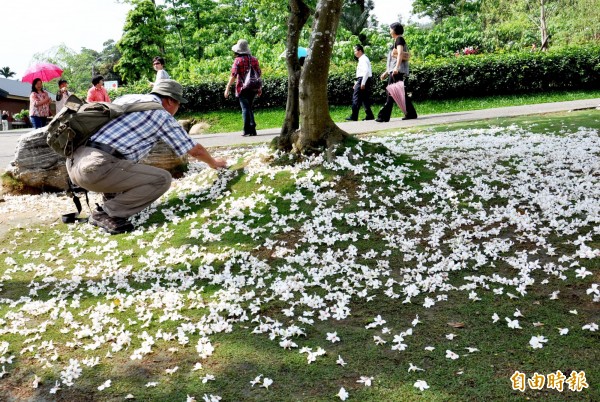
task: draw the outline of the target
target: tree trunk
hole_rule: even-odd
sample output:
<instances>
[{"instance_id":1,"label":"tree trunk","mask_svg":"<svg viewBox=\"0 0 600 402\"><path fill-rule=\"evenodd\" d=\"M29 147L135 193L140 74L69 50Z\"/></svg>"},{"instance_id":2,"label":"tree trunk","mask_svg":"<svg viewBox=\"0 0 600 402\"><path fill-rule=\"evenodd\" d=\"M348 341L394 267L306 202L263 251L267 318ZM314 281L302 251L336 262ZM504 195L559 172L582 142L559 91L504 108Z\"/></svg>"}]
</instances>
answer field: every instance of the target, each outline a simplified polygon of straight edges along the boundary
<instances>
[{"instance_id":1,"label":"tree trunk","mask_svg":"<svg viewBox=\"0 0 600 402\"><path fill-rule=\"evenodd\" d=\"M294 140L292 137L299 127L299 116L300 112L299 95L299 88L301 69L298 58L298 45L301 31L307 20L310 14L310 8L301 0L289 0L288 8L290 13L288 20L288 30L286 46L287 51L286 57L288 76L288 89L285 119L279 136L277 145L279 149L288 152L292 150L292 144Z\"/></svg>"},{"instance_id":2,"label":"tree trunk","mask_svg":"<svg viewBox=\"0 0 600 402\"><path fill-rule=\"evenodd\" d=\"M545 6L545 0L540 0L540 19L541 41L541 50L543 51L547 51L549 46L548 39L549 41L546 23Z\"/></svg>"},{"instance_id":3,"label":"tree trunk","mask_svg":"<svg viewBox=\"0 0 600 402\"><path fill-rule=\"evenodd\" d=\"M309 53L301 73L299 98L300 96L300 112L302 124L299 136L294 142L294 146L297 151L303 153L321 152L342 141L347 134L334 123L329 113L329 107L327 93L328 78L331 56L342 8L343 0L318 0L309 48Z\"/></svg>"}]
</instances>

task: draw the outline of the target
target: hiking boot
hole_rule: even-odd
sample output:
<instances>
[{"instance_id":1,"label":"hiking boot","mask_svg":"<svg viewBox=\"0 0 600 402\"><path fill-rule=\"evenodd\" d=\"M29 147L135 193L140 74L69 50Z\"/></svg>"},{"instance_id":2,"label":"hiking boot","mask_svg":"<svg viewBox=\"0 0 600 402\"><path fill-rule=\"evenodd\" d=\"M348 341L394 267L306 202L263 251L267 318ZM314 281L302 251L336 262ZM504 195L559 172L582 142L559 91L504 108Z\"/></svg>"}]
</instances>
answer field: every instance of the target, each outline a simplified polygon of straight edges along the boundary
<instances>
[{"instance_id":1,"label":"hiking boot","mask_svg":"<svg viewBox=\"0 0 600 402\"><path fill-rule=\"evenodd\" d=\"M124 233L131 232L134 228L127 218L111 217L98 206L96 211L93 211L91 215L88 220L89 223L93 225L101 228L112 235Z\"/></svg>"}]
</instances>

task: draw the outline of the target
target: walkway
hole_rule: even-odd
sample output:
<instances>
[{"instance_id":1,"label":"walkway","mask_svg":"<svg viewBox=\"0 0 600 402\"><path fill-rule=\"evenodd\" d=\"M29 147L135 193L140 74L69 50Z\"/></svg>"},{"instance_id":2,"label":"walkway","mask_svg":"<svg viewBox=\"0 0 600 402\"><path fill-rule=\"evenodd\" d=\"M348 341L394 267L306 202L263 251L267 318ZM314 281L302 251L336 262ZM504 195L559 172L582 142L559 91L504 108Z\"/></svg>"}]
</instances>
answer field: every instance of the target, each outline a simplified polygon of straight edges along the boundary
<instances>
[{"instance_id":1,"label":"walkway","mask_svg":"<svg viewBox=\"0 0 600 402\"><path fill-rule=\"evenodd\" d=\"M408 120L404 121L399 118L392 119L386 123L378 123L374 121L342 122L337 125L350 134L363 134L386 130L428 125L434 125L499 118L579 110L596 108L600 108L600 98L584 100L517 106L439 114L424 115L415 120ZM225 146L269 142L280 133L280 128L258 130L257 137L242 137L240 133L225 133L197 135L193 137L206 147Z\"/></svg>"},{"instance_id":2,"label":"walkway","mask_svg":"<svg viewBox=\"0 0 600 402\"><path fill-rule=\"evenodd\" d=\"M378 123L374 121L343 122L338 124L342 129L351 134L363 134L386 130L399 129L417 126L434 125L518 116L580 110L585 109L600 108L600 99L582 100L507 107L459 112L427 115L421 116L417 119L404 121L397 117L386 123ZM196 135L195 139L206 147L228 146L269 142L280 133L280 128L258 130L258 135L254 137L242 137L240 133L224 133ZM32 129L19 129L6 132L0 132L0 174L14 157L14 152L20 135Z\"/></svg>"}]
</instances>

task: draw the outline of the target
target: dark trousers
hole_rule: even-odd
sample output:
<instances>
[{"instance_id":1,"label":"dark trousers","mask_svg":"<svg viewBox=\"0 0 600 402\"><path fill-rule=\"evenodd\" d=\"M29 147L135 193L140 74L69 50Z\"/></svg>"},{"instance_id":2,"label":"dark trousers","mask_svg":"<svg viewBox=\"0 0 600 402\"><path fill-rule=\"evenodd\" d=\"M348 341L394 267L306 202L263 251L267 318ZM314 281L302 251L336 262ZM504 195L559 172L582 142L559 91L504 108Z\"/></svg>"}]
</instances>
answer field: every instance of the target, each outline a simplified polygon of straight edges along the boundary
<instances>
[{"instance_id":1,"label":"dark trousers","mask_svg":"<svg viewBox=\"0 0 600 402\"><path fill-rule=\"evenodd\" d=\"M47 124L47 117L34 116L30 116L30 120L32 124L35 129L43 127Z\"/></svg>"},{"instance_id":2,"label":"dark trousers","mask_svg":"<svg viewBox=\"0 0 600 402\"><path fill-rule=\"evenodd\" d=\"M256 96L256 92L248 90L243 90L239 95L239 102L241 107L244 126L243 130L244 134L251 135L256 135L256 125L254 117L253 108L253 103Z\"/></svg>"},{"instance_id":3,"label":"dark trousers","mask_svg":"<svg viewBox=\"0 0 600 402\"><path fill-rule=\"evenodd\" d=\"M402 73L395 74L390 74L388 80L388 85L392 84L399 81L404 81L405 95L406 111L405 118L417 118L417 113L415 109L411 99L407 94L409 92L408 85L408 78ZM389 121L390 119L395 102L393 98L388 94L387 97L386 102L378 114L378 119L385 121Z\"/></svg>"},{"instance_id":4,"label":"dark trousers","mask_svg":"<svg viewBox=\"0 0 600 402\"><path fill-rule=\"evenodd\" d=\"M358 77L353 89L352 106L352 110L351 119L358 120L359 111L362 104L365 109L367 119L373 119L374 115L371 109L372 101L371 102L372 84L372 79L370 76L366 81L364 90L361 89L362 77Z\"/></svg>"}]
</instances>

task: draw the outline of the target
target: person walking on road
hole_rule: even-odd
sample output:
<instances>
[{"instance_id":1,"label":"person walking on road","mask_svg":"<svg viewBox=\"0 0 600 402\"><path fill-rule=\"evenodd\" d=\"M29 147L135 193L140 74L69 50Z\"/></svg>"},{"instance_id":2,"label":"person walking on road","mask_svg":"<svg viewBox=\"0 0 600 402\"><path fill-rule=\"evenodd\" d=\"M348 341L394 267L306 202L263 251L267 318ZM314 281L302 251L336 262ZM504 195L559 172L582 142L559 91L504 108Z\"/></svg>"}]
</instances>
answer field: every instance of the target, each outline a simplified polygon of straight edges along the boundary
<instances>
[{"instance_id":1,"label":"person walking on road","mask_svg":"<svg viewBox=\"0 0 600 402\"><path fill-rule=\"evenodd\" d=\"M405 94L407 93L409 69L409 65L408 60L403 60L403 54L408 52L408 48L405 40L402 35L405 30L401 24L396 22L390 25L390 34L393 38L394 42L388 54L386 71L380 75L382 81L388 78L388 85L401 81L404 81ZM386 102L378 114L376 122L389 122L395 101L388 92ZM405 95L406 113L402 120L417 119L417 113L409 96Z\"/></svg>"},{"instance_id":2,"label":"person walking on road","mask_svg":"<svg viewBox=\"0 0 600 402\"><path fill-rule=\"evenodd\" d=\"M256 125L253 110L253 103L256 97L262 95L262 86L257 89L243 88L244 81L248 73L252 68L260 78L261 72L258 59L252 56L250 50L248 42L241 38L232 48L235 58L231 70L231 74L224 93L224 97L228 98L231 85L236 81L235 94L238 97L242 112L244 126L243 129L243 136L257 136Z\"/></svg>"},{"instance_id":3,"label":"person walking on road","mask_svg":"<svg viewBox=\"0 0 600 402\"><path fill-rule=\"evenodd\" d=\"M363 46L359 44L354 46L354 54L358 61L356 72L356 82L353 88L352 107L352 115L346 118L347 121L357 121L361 105L364 105L366 116L363 120L373 120L374 116L371 107L372 77L372 73L371 64L369 59L364 52Z\"/></svg>"}]
</instances>

